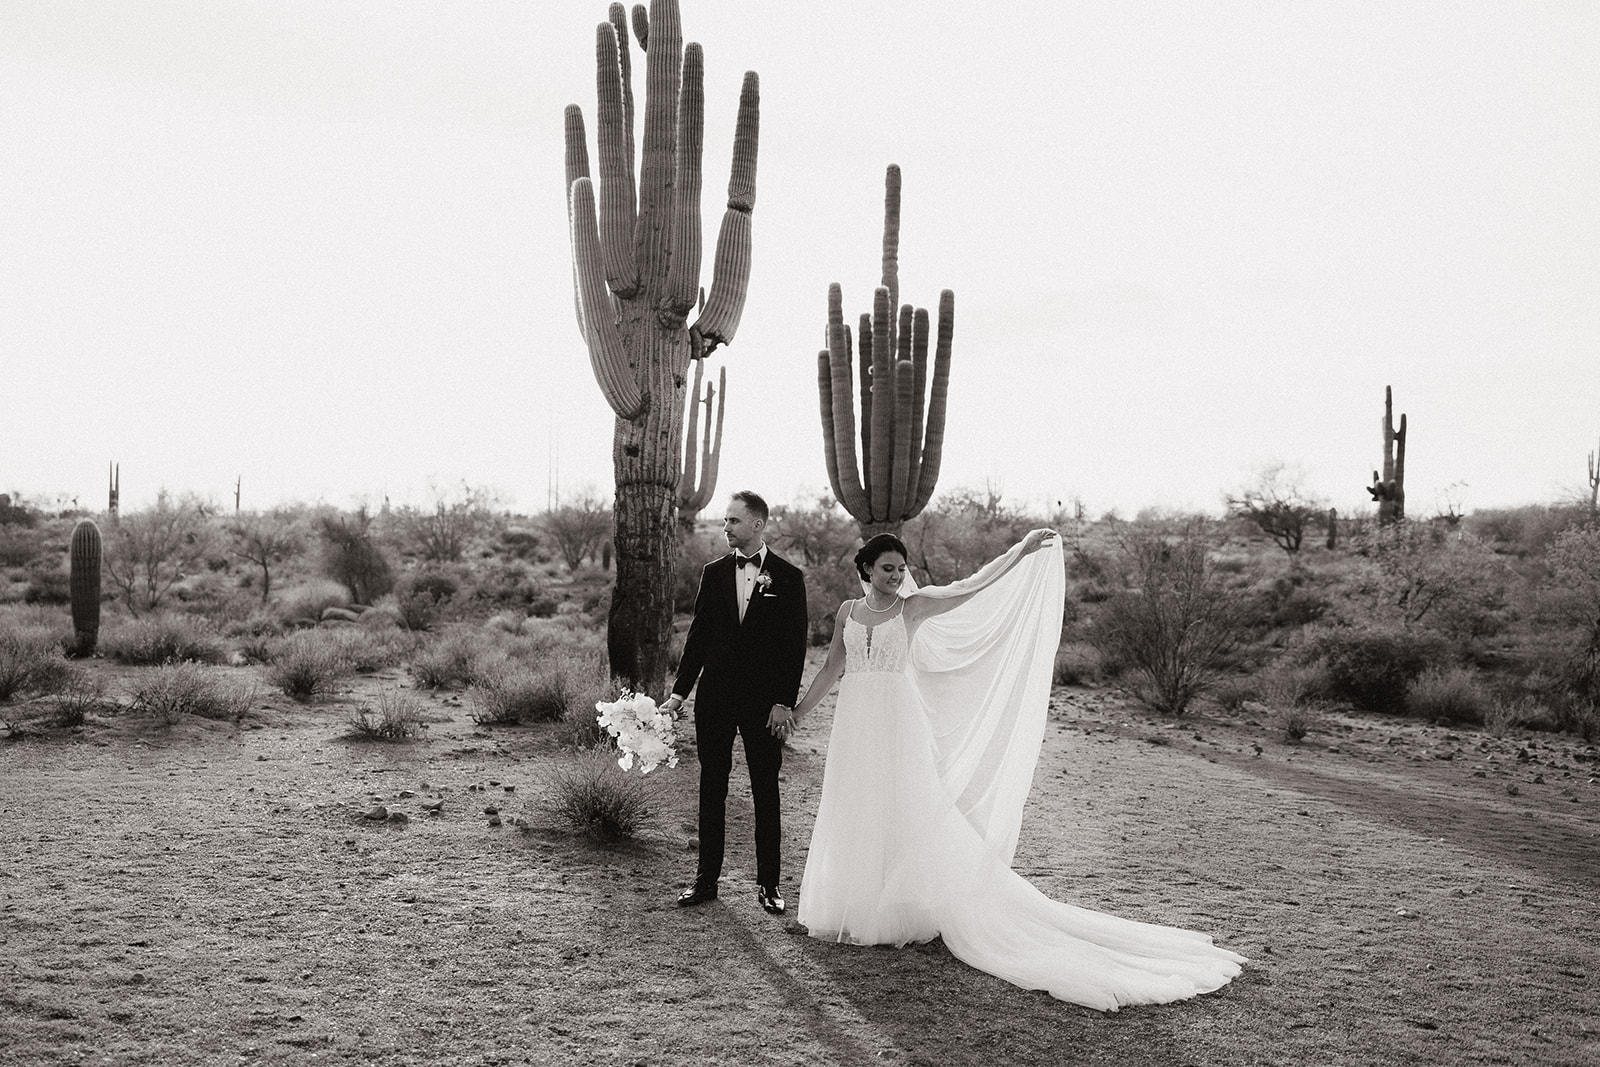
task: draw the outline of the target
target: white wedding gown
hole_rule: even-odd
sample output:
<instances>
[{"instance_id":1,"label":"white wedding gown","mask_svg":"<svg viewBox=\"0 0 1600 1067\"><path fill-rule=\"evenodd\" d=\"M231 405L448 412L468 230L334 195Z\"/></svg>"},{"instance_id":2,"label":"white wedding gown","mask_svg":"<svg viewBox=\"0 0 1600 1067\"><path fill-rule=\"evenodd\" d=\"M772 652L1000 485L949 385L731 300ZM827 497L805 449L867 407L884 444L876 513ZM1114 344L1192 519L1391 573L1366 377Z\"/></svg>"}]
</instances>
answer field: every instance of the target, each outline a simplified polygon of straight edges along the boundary
<instances>
[{"instance_id":1,"label":"white wedding gown","mask_svg":"<svg viewBox=\"0 0 1600 1067\"><path fill-rule=\"evenodd\" d=\"M1011 869L1022 812L1042 738L1064 585L1060 547L1054 543L1005 569L1010 553L963 583L911 593L936 599L982 590L954 610L925 620L909 638L903 612L870 627L848 617L845 626L846 665L836 706L819 807L800 889L798 918L813 937L852 943L898 945L940 937L955 956L1011 983L1096 1009L1175 1001L1217 989L1239 974L1244 957L1213 945L1205 934L1119 918L1049 899Z\"/></svg>"}]
</instances>

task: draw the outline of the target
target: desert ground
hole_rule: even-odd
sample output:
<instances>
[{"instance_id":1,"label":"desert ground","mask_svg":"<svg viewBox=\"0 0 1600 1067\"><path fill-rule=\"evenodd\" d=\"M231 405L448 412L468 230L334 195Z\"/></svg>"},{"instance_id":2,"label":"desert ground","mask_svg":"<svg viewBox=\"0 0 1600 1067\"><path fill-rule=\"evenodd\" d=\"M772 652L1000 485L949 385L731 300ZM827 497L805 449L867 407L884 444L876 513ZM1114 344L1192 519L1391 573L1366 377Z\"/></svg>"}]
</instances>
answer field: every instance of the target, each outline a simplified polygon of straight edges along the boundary
<instances>
[{"instance_id":1,"label":"desert ground","mask_svg":"<svg viewBox=\"0 0 1600 1067\"><path fill-rule=\"evenodd\" d=\"M652 813L635 839L606 845L570 833L540 805L552 770L579 758L553 726L481 728L456 692L423 692L431 722L419 740L385 744L348 737L350 709L377 688L413 685L398 667L359 677L335 697L300 705L268 690L240 723L187 719L170 726L129 714L92 717L83 727L28 729L0 745L0 1064L840 1064L1347 1065L1600 1064L1600 753L1568 735L1485 733L1400 719L1330 715L1300 744L1287 743L1268 723L1203 707L1180 719L1150 715L1112 688L1057 687L1015 865L1051 896L1129 917L1205 930L1252 961L1229 988L1188 1002L1102 1014L1019 989L960 963L937 942L898 950L835 945L808 938L792 914L823 768L831 708L826 704L792 743L784 774L787 917L767 916L755 903L748 794L737 767L730 802L729 861L719 902L683 911L672 900L694 867L694 759L646 778ZM110 677L137 669L96 660L87 668ZM376 803L407 818L367 819Z\"/></svg>"}]
</instances>

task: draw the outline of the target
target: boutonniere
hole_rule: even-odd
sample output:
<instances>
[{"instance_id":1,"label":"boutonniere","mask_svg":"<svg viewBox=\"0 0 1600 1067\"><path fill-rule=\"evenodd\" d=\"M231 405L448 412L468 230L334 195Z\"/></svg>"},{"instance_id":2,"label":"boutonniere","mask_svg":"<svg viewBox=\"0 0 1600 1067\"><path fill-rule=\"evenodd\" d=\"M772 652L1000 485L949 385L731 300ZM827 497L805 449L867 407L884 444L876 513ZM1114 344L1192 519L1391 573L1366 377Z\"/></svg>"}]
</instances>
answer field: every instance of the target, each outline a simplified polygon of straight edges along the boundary
<instances>
[{"instance_id":1,"label":"boutonniere","mask_svg":"<svg viewBox=\"0 0 1600 1067\"><path fill-rule=\"evenodd\" d=\"M755 581L757 590L763 595L773 595L768 591L772 583L772 577L766 570L762 570L757 575Z\"/></svg>"}]
</instances>

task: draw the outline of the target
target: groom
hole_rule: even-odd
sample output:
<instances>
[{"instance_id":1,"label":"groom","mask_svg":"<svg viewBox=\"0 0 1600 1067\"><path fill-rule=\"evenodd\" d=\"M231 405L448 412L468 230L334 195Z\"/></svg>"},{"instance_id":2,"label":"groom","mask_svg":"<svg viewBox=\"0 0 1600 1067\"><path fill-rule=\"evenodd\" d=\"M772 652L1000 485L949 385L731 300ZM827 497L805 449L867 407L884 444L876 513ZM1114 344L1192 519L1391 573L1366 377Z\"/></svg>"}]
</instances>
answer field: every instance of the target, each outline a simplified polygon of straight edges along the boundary
<instances>
[{"instance_id":1,"label":"groom","mask_svg":"<svg viewBox=\"0 0 1600 1067\"><path fill-rule=\"evenodd\" d=\"M691 623L672 692L662 707L675 713L699 680L694 724L700 765L698 870L693 884L678 896L678 906L690 906L716 899L724 855L725 810L735 735L742 736L754 803L758 901L768 913L783 914L786 904L778 892L781 832L778 779L803 669L807 632L805 589L801 571L769 550L762 536L770 515L765 500L751 491L733 493L724 519L724 535L732 551L703 568Z\"/></svg>"}]
</instances>

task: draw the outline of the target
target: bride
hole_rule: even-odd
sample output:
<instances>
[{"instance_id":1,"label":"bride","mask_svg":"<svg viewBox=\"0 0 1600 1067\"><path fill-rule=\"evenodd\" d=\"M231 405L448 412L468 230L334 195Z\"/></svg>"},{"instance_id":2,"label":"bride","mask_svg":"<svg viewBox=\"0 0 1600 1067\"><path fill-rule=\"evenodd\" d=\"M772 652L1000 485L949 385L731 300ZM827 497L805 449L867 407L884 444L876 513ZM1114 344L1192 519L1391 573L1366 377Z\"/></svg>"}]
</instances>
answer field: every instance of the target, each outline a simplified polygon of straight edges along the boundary
<instances>
[{"instance_id":1,"label":"bride","mask_svg":"<svg viewBox=\"0 0 1600 1067\"><path fill-rule=\"evenodd\" d=\"M857 944L905 944L940 937L956 957L1012 983L1095 1009L1179 1000L1217 989L1239 974L1244 957L1216 946L1202 933L1127 920L1049 899L1010 867L1044 729L1054 654L1059 641L1065 582L1060 543L1051 530L1037 530L971 577L944 587L913 588L903 542L887 533L870 538L855 558L866 596L840 605L828 657L779 733L785 735L840 683L819 807L800 889L799 919L813 937Z\"/></svg>"}]
</instances>

